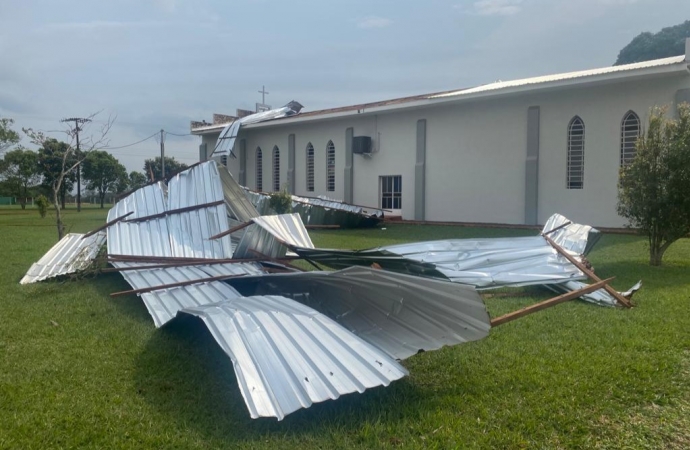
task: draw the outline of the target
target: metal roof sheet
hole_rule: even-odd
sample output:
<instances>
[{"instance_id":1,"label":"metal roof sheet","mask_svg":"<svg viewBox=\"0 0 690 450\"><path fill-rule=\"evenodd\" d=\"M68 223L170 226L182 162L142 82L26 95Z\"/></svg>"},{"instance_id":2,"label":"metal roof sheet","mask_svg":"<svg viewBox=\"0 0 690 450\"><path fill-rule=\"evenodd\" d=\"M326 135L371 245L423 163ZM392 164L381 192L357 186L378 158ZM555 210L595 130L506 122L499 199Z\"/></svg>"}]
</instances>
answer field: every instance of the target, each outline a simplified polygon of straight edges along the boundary
<instances>
[{"instance_id":1,"label":"metal roof sheet","mask_svg":"<svg viewBox=\"0 0 690 450\"><path fill-rule=\"evenodd\" d=\"M160 327L175 317L178 311L187 307L200 306L223 301L240 296L236 290L221 280L201 283L191 284L187 286L168 288L139 294L154 321L155 327ZM259 275L264 273L260 266L254 263L232 263L195 266L186 266L165 268L129 270L120 272L133 289L149 288L178 282L189 281L224 275L232 276L241 275ZM114 266L119 268L140 267L141 263L113 262Z\"/></svg>"},{"instance_id":2,"label":"metal roof sheet","mask_svg":"<svg viewBox=\"0 0 690 450\"><path fill-rule=\"evenodd\" d=\"M108 228L108 253L120 255L176 257L219 258L231 258L232 248L229 237L210 240L211 236L229 229L226 207L222 205L212 206L143 221L132 221L142 218L181 208L192 207L224 200L224 195L215 161L207 161L178 174L171 179L168 188L161 182L139 189L115 204L108 214L108 222L129 212L134 211L132 215Z\"/></svg>"},{"instance_id":3,"label":"metal roof sheet","mask_svg":"<svg viewBox=\"0 0 690 450\"><path fill-rule=\"evenodd\" d=\"M436 350L445 345L454 345L483 338L488 335L490 328L490 319L483 301L474 288L444 281L361 267L352 267L334 272L313 272L282 274L238 278L227 281L245 295L258 295L277 294L289 297L327 315L364 340L398 359L405 359L421 351Z\"/></svg>"},{"instance_id":4,"label":"metal roof sheet","mask_svg":"<svg viewBox=\"0 0 690 450\"><path fill-rule=\"evenodd\" d=\"M374 226L383 218L384 212L380 209L350 204L326 198L303 197L292 195L292 210L301 216L303 223L311 225L338 225L344 228L350 228ZM247 197L262 215L266 215L274 213L269 206L270 195L263 193L257 192L244 188Z\"/></svg>"},{"instance_id":5,"label":"metal roof sheet","mask_svg":"<svg viewBox=\"0 0 690 450\"><path fill-rule=\"evenodd\" d=\"M27 284L59 276L77 272L85 269L93 262L105 240L105 232L99 232L91 236L83 239L84 234L70 233L66 235L35 263L29 269L24 277L20 280L20 284Z\"/></svg>"},{"instance_id":6,"label":"metal roof sheet","mask_svg":"<svg viewBox=\"0 0 690 450\"><path fill-rule=\"evenodd\" d=\"M308 249L298 249L297 253L335 268L342 268L354 265L369 265L376 263L388 270L442 278L483 289L559 283L586 278L584 274L557 251L540 236L531 237L439 240L386 246L360 251ZM584 253L592 228L577 224L571 224L552 234L558 238L557 242L563 245L576 256ZM547 231L568 222L562 215L549 220Z\"/></svg>"},{"instance_id":7,"label":"metal roof sheet","mask_svg":"<svg viewBox=\"0 0 690 450\"><path fill-rule=\"evenodd\" d=\"M315 248L299 214L298 213L254 217L253 222L268 232L282 242L291 246L306 248Z\"/></svg>"},{"instance_id":8,"label":"metal roof sheet","mask_svg":"<svg viewBox=\"0 0 690 450\"><path fill-rule=\"evenodd\" d=\"M629 72L638 70L672 65L685 62L685 55L678 56L624 65L623 65L571 72L542 76L533 77L509 81L499 81L467 89L458 90L431 96L429 98L434 99L445 98L500 90L517 87L539 85L560 81L573 80L611 74Z\"/></svg>"},{"instance_id":9,"label":"metal roof sheet","mask_svg":"<svg viewBox=\"0 0 690 450\"><path fill-rule=\"evenodd\" d=\"M363 391L376 386L384 386L408 374L407 370L385 353L356 336L334 321L312 309L284 297L276 296L238 297L218 304L187 308L180 312L201 317L220 346L233 361L239 387L252 417L277 417L279 421L286 415L299 409L309 407L314 403L337 398L344 394Z\"/></svg>"}]
</instances>

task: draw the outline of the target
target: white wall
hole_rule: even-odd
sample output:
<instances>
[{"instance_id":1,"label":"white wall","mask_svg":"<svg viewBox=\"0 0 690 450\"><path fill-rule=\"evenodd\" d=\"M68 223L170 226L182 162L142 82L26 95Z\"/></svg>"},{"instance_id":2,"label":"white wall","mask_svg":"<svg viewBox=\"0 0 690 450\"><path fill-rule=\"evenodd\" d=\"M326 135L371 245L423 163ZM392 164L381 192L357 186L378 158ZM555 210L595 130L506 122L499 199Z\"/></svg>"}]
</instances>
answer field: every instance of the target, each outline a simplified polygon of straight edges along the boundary
<instances>
[{"instance_id":1,"label":"white wall","mask_svg":"<svg viewBox=\"0 0 690 450\"><path fill-rule=\"evenodd\" d=\"M607 227L622 227L626 222L616 214L621 119L628 110L636 111L644 126L653 105L672 104L677 90L690 88L690 76L671 76L657 79L523 95L493 100L441 105L407 111L292 124L243 129L237 139L247 139L247 187L255 188L255 151L258 145L263 149L264 191L272 190L272 149L276 144L281 150L280 185L286 184L288 165L288 135L294 132L296 151L295 165L296 195L325 195L338 199L344 198L345 134L347 128L354 127L354 136L372 136L375 151L370 158L354 155L353 203L379 207L379 175L402 175L402 213L404 219L414 219L414 173L416 146L416 124L419 119L427 120L426 189L426 220L524 224L525 204L525 170L527 131L527 109L531 106L540 106L540 142L538 219L542 223L553 213L562 213L577 222ZM584 190L566 190L567 125L576 114L585 122L585 159ZM336 151L336 192L326 192L326 146L329 140L333 141ZM306 146L309 141L315 148L315 192L306 192ZM237 179L239 159L229 160L229 168ZM202 137L210 151L215 144L216 135Z\"/></svg>"},{"instance_id":2,"label":"white wall","mask_svg":"<svg viewBox=\"0 0 690 450\"><path fill-rule=\"evenodd\" d=\"M552 212L560 212L576 222L605 227L624 227L627 221L616 214L618 173L620 158L621 120L629 110L633 110L640 118L643 129L648 121L650 109L654 106L672 105L677 90L690 87L690 79L676 76L661 79L615 84L593 88L565 91L535 98L535 103L541 106L539 185L539 220L542 224ZM579 115L585 123L585 154L584 189L578 190L566 189L567 126L574 115Z\"/></svg>"}]
</instances>

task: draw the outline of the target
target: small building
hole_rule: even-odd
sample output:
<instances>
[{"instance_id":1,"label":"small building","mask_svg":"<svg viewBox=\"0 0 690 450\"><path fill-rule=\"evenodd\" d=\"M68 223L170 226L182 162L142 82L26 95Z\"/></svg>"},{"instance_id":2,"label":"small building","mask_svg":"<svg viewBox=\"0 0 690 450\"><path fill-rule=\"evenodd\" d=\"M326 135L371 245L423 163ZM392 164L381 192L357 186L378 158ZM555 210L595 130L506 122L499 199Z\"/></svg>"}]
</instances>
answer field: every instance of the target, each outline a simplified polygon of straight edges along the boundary
<instances>
[{"instance_id":1,"label":"small building","mask_svg":"<svg viewBox=\"0 0 690 450\"><path fill-rule=\"evenodd\" d=\"M632 64L510 81L500 81L471 88L297 114L289 117L242 126L234 148L235 157L222 157L235 179L251 189L268 192L287 186L293 194L304 196L325 196L360 205L385 208L407 220L511 224L543 224L551 214L558 212L576 221L602 227L622 227L627 222L616 214L618 170L634 156L636 139L647 122L651 107L669 105L671 115L680 102L690 102L690 38L686 45L686 55ZM212 124L192 123L192 133L201 136L200 159L209 158L228 119Z\"/></svg>"}]
</instances>

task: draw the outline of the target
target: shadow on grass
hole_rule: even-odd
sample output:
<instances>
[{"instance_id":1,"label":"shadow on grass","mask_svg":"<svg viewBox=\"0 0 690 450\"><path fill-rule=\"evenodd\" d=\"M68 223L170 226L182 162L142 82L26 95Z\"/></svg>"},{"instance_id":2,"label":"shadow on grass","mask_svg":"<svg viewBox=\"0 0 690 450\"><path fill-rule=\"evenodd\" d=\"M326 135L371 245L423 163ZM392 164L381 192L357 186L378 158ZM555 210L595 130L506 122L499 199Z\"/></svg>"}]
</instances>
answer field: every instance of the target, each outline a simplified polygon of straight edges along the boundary
<instances>
[{"instance_id":1,"label":"shadow on grass","mask_svg":"<svg viewBox=\"0 0 690 450\"><path fill-rule=\"evenodd\" d=\"M420 395L413 384L403 379L386 388L376 388L361 394L348 394L334 401L327 401L293 413L280 422L272 418L251 419L239 389L231 360L219 347L201 320L182 315L156 332L136 361L135 379L137 394L163 414L170 417L183 429L187 427L209 439L222 439L225 444L291 437L302 439L309 436L323 436L325 428L338 433L359 430L365 421L399 421L419 413L419 409L412 407Z\"/></svg>"},{"instance_id":2,"label":"shadow on grass","mask_svg":"<svg viewBox=\"0 0 690 450\"><path fill-rule=\"evenodd\" d=\"M153 322L141 298L135 295L130 295L119 297L110 297L111 293L133 289L123 278L120 273L113 272L111 273L97 273L92 276L92 280L97 292L113 304L116 309L122 314L140 321L149 322L153 328Z\"/></svg>"}]
</instances>

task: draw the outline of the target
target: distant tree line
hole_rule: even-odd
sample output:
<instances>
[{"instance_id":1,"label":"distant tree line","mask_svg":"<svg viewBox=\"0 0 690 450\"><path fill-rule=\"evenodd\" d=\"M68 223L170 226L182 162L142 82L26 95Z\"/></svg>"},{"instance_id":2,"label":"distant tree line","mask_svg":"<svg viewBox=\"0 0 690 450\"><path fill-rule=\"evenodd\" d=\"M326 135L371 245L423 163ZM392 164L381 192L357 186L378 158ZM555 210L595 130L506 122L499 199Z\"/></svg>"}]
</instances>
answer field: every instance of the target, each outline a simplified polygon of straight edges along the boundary
<instances>
[{"instance_id":1,"label":"distant tree line","mask_svg":"<svg viewBox=\"0 0 690 450\"><path fill-rule=\"evenodd\" d=\"M31 140L41 144L36 152L20 145L21 136L12 129L13 120L8 118L0 118L0 197L14 197L24 210L28 199L43 195L50 199L54 196L52 191L58 177L63 174L56 197L61 209L65 208L67 199L75 188L77 174L76 168L62 172L66 168L70 168L76 164L81 164L82 185L85 189L84 194L97 196L101 209L108 194L115 195L137 189L153 180L162 180L160 157L146 159L142 172L132 171L128 174L125 168L116 157L104 150L92 149L87 152L78 152L67 143L51 138ZM188 166L171 157L165 157L165 174L166 178Z\"/></svg>"}]
</instances>

